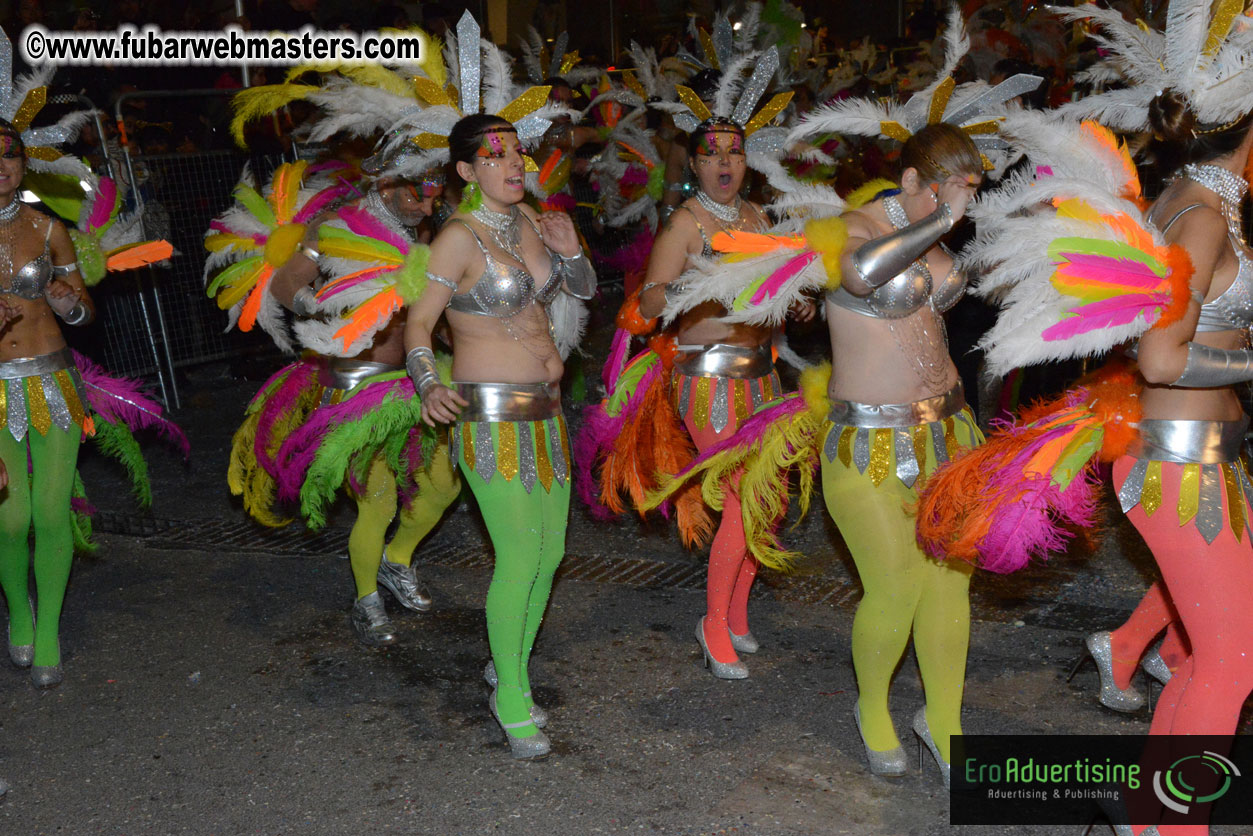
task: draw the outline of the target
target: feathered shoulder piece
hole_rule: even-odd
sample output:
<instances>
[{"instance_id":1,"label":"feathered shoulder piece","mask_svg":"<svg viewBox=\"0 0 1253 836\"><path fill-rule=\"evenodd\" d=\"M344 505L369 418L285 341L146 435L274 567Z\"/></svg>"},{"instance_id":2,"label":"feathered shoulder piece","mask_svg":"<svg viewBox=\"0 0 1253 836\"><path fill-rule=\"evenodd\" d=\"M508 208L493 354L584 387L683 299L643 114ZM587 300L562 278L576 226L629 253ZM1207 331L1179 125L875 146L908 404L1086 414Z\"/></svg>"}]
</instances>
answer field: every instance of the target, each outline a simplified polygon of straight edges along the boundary
<instances>
[{"instance_id":1,"label":"feathered shoulder piece","mask_svg":"<svg viewBox=\"0 0 1253 836\"><path fill-rule=\"evenodd\" d=\"M692 267L679 278L684 289L664 308L663 316L667 322L705 302L716 301L725 308L724 322L774 326L783 323L791 306L806 295L840 286L839 263L848 235L841 213L855 207L842 199L830 187L806 185L783 194L767 209L783 219L768 232L720 232L711 239L717 257L696 259ZM866 195L896 186L889 181L876 181L870 188L859 191Z\"/></svg>"},{"instance_id":2,"label":"feathered shoulder piece","mask_svg":"<svg viewBox=\"0 0 1253 836\"><path fill-rule=\"evenodd\" d=\"M429 248L395 232L363 206L352 204L338 210L335 217L318 227L318 249L322 256L321 265L332 277L315 293L318 312L325 316L298 321L295 328L302 345L323 354L351 357L370 347L377 332L387 325L396 312L419 297L425 287Z\"/></svg>"},{"instance_id":3,"label":"feathered shoulder piece","mask_svg":"<svg viewBox=\"0 0 1253 836\"><path fill-rule=\"evenodd\" d=\"M1066 20L1090 20L1095 31L1091 35L1108 55L1108 66L1120 74L1124 83L1117 89L1087 97L1060 107L1059 112L1071 118L1093 119L1118 130L1141 131L1149 128L1149 108L1152 101L1166 90L1181 93L1203 130L1219 130L1253 110L1253 25L1243 15L1247 0L1171 0L1167 8L1164 31L1158 32L1140 21L1128 21L1117 12L1089 4L1073 8L1048 7Z\"/></svg>"},{"instance_id":4,"label":"feathered shoulder piece","mask_svg":"<svg viewBox=\"0 0 1253 836\"><path fill-rule=\"evenodd\" d=\"M904 142L927 125L941 122L957 126L967 133L985 157L992 153L1006 151L1007 145L997 134L998 121L1007 113L1007 103L1018 96L1036 89L1043 80L1040 76L1017 74L993 87L981 81L958 85L954 76L957 67L971 46L959 8L954 5L950 10L944 37L944 62L936 80L902 104L876 99L848 99L816 109L801 119L787 136L788 144L816 135L832 133L884 138ZM985 159L985 168L994 168L992 161Z\"/></svg>"},{"instance_id":5,"label":"feathered shoulder piece","mask_svg":"<svg viewBox=\"0 0 1253 836\"><path fill-rule=\"evenodd\" d=\"M126 219L118 220L123 199L121 192L112 178L104 177L95 182L89 190L80 210L76 228L70 230L80 274L87 286L94 286L102 280L106 273L132 269L168 260L173 253L173 246L166 240L141 241L142 228L138 214Z\"/></svg>"},{"instance_id":6,"label":"feathered shoulder piece","mask_svg":"<svg viewBox=\"0 0 1253 836\"><path fill-rule=\"evenodd\" d=\"M997 322L981 342L993 375L1032 364L1100 354L1153 328L1165 326L1181 317L1189 300L1190 262L1183 248L1168 244L1145 218L1138 176L1125 147L1100 125L1057 120L1040 113L1025 112L1007 119L1003 132L1024 150L1032 167L1010 178L969 210L979 232L959 256L963 267L978 279L973 292L996 299L1002 307Z\"/></svg>"},{"instance_id":7,"label":"feathered shoulder piece","mask_svg":"<svg viewBox=\"0 0 1253 836\"><path fill-rule=\"evenodd\" d=\"M308 161L283 164L277 169L264 197L257 189L248 170L234 192L235 204L211 223L204 244L210 254L205 265L206 293L217 300L218 307L229 312L229 327L237 326L244 332L259 324L284 351L292 351L292 345L284 323L281 307L268 291L273 274L294 255L304 236L308 222L346 195L351 188L342 183L316 191L301 188Z\"/></svg>"}]
</instances>

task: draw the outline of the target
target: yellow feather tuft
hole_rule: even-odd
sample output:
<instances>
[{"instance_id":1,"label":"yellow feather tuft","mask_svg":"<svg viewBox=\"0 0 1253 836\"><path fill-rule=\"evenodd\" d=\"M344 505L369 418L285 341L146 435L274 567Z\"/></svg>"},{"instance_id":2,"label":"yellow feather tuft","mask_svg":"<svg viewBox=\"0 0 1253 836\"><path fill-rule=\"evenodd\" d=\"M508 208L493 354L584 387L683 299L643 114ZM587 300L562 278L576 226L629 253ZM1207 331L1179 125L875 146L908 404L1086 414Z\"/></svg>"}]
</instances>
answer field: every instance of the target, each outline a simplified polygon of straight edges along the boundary
<instances>
[{"instance_id":1,"label":"yellow feather tuft","mask_svg":"<svg viewBox=\"0 0 1253 836\"><path fill-rule=\"evenodd\" d=\"M821 418L828 416L830 409L830 402L828 392L832 369L829 361L806 368L800 375L800 391L811 413Z\"/></svg>"},{"instance_id":2,"label":"yellow feather tuft","mask_svg":"<svg viewBox=\"0 0 1253 836\"><path fill-rule=\"evenodd\" d=\"M291 102L302 99L319 89L318 86L290 83L249 88L241 91L232 98L232 106L235 112L231 123L230 130L236 142L241 148L246 147L243 128L251 121L274 112Z\"/></svg>"},{"instance_id":3,"label":"yellow feather tuft","mask_svg":"<svg viewBox=\"0 0 1253 836\"><path fill-rule=\"evenodd\" d=\"M860 208L869 203L882 191L899 188L899 184L884 178L878 178L867 183L852 192L848 197L846 201L849 210Z\"/></svg>"},{"instance_id":4,"label":"yellow feather tuft","mask_svg":"<svg viewBox=\"0 0 1253 836\"><path fill-rule=\"evenodd\" d=\"M826 288L833 290L839 287L842 277L841 260L844 248L847 243L849 236L845 222L838 217L809 220L805 226L805 235L809 248L820 254L827 277Z\"/></svg>"}]
</instances>

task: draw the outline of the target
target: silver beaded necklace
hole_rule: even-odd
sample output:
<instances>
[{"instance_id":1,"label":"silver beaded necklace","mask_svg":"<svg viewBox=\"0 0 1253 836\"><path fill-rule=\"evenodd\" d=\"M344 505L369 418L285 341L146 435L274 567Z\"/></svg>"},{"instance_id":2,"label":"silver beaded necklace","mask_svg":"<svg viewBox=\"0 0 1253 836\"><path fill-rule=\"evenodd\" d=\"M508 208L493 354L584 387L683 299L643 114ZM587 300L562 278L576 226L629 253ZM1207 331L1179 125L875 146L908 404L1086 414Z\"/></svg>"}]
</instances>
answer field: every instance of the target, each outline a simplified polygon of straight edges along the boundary
<instances>
[{"instance_id":1,"label":"silver beaded necklace","mask_svg":"<svg viewBox=\"0 0 1253 836\"><path fill-rule=\"evenodd\" d=\"M521 239L521 228L519 222L520 212L515 204L509 207L508 213L499 213L483 205L469 213L487 229L494 243L521 264L525 264L520 251Z\"/></svg>"},{"instance_id":2,"label":"silver beaded necklace","mask_svg":"<svg viewBox=\"0 0 1253 836\"><path fill-rule=\"evenodd\" d=\"M1222 167L1208 164L1202 165L1190 164L1183 167L1183 176L1213 192L1219 197L1222 204L1222 212L1230 233L1234 239L1245 245L1245 239L1242 222L1241 205L1248 191L1248 184L1244 179Z\"/></svg>"},{"instance_id":3,"label":"silver beaded necklace","mask_svg":"<svg viewBox=\"0 0 1253 836\"><path fill-rule=\"evenodd\" d=\"M699 204L712 216L725 224L736 222L740 215L742 201L737 194L734 201L731 205L720 204L712 198L702 189L697 192L696 197Z\"/></svg>"}]
</instances>

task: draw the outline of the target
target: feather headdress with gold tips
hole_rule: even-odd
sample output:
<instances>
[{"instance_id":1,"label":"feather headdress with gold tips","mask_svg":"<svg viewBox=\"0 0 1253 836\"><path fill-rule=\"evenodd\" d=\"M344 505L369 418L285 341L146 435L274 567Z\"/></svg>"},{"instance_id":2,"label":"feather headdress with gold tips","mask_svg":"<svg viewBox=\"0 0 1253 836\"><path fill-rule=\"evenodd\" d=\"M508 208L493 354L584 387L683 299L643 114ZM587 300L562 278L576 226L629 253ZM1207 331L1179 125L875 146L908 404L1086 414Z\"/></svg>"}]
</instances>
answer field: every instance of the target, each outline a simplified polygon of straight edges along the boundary
<instances>
[{"instance_id":1,"label":"feather headdress with gold tips","mask_svg":"<svg viewBox=\"0 0 1253 836\"><path fill-rule=\"evenodd\" d=\"M573 85L595 80L602 71L595 67L579 67L582 60L578 50L567 51L569 44L569 33L565 30L557 36L550 50L534 26L528 26L526 38L520 41L519 46L528 81L533 85L539 85L549 78L561 78Z\"/></svg>"},{"instance_id":2,"label":"feather headdress with gold tips","mask_svg":"<svg viewBox=\"0 0 1253 836\"><path fill-rule=\"evenodd\" d=\"M1010 146L997 135L998 119L1011 99L1037 88L1043 79L1029 74L1014 75L994 87L980 81L957 86L954 75L957 65L971 47L959 9L955 6L950 9L948 25L944 34L944 62L937 79L903 104L875 99L849 99L817 109L802 119L786 137L789 143L819 134L834 133L887 138L904 142L927 125L943 122L960 128L969 135L985 158L985 167L994 167L986 159L989 152L1005 152Z\"/></svg>"},{"instance_id":3,"label":"feather headdress with gold tips","mask_svg":"<svg viewBox=\"0 0 1253 836\"><path fill-rule=\"evenodd\" d=\"M15 81L12 76L13 60L12 44L6 35L0 32L0 117L10 122L20 134L25 149L28 167L33 171L91 177L89 169L79 159L62 154L55 146L70 142L90 115L88 111L80 111L66 115L53 125L37 128L30 127L47 102L48 87L57 65L47 64Z\"/></svg>"},{"instance_id":4,"label":"feather headdress with gold tips","mask_svg":"<svg viewBox=\"0 0 1253 836\"><path fill-rule=\"evenodd\" d=\"M1181 93L1199 123L1198 130L1219 130L1253 110L1253 28L1242 16L1247 0L1172 0L1167 9L1164 31L1159 33L1140 22L1129 22L1117 12L1087 5L1075 9L1050 7L1053 12L1068 20L1091 20L1097 30L1090 36L1111 54L1111 65L1121 73L1125 86L1092 96L1059 107L1059 113L1067 117L1093 119L1119 131L1143 131L1149 127L1149 105L1165 90Z\"/></svg>"},{"instance_id":5,"label":"feather headdress with gold tips","mask_svg":"<svg viewBox=\"0 0 1253 836\"><path fill-rule=\"evenodd\" d=\"M393 166L398 173L420 172L449 161L448 137L454 125L465 116L480 113L497 115L513 124L523 145L534 145L550 127L552 119L562 115L576 116L575 112L562 106L548 103L549 86L520 87L512 81L512 60L496 46L481 38L481 30L476 20L467 11L457 24L455 35L450 34L444 51L448 81L444 86L425 78L414 79L414 85L425 104L407 108L399 113L388 128L383 153L396 158Z\"/></svg>"}]
</instances>

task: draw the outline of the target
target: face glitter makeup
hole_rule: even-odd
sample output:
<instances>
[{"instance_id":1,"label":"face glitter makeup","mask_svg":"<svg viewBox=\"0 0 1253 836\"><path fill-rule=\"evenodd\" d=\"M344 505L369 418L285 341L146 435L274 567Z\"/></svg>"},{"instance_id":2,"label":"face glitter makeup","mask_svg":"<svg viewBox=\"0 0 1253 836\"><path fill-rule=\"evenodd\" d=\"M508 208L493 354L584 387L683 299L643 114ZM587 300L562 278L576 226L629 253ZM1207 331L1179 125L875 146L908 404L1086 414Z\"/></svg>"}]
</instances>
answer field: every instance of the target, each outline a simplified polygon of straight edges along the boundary
<instances>
[{"instance_id":1,"label":"face glitter makeup","mask_svg":"<svg viewBox=\"0 0 1253 836\"><path fill-rule=\"evenodd\" d=\"M745 155L742 132L726 127L714 127L700 134L696 150L696 155L705 157L738 156L742 157Z\"/></svg>"},{"instance_id":2,"label":"face glitter makeup","mask_svg":"<svg viewBox=\"0 0 1253 836\"><path fill-rule=\"evenodd\" d=\"M0 133L0 157L11 159L24 157L24 150L20 138L10 133Z\"/></svg>"}]
</instances>

